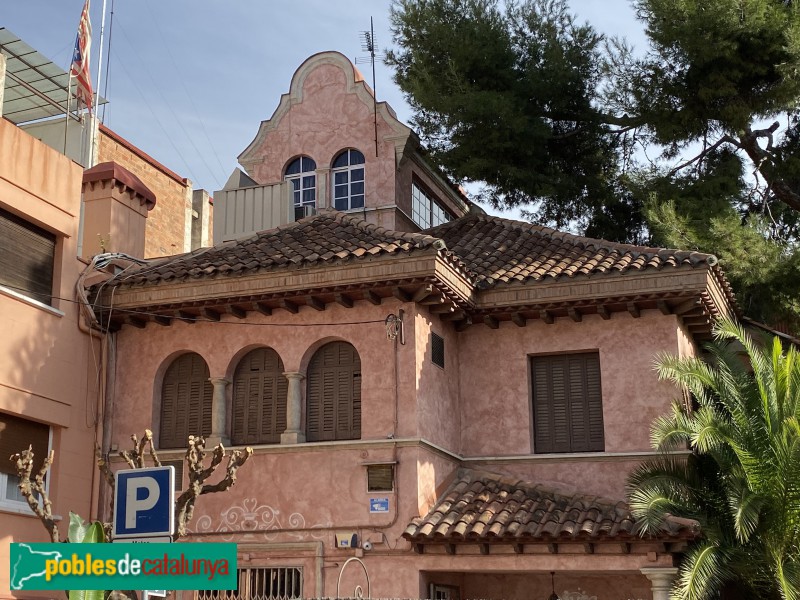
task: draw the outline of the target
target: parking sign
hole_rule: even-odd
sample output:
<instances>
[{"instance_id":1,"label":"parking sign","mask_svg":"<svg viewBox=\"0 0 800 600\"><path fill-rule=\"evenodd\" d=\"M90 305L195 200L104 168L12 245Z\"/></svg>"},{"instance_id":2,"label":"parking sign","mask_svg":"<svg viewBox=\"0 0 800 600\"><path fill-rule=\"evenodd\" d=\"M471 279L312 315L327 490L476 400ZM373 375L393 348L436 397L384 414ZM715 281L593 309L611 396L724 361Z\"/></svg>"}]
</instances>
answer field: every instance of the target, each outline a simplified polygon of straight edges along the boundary
<instances>
[{"instance_id":1,"label":"parking sign","mask_svg":"<svg viewBox=\"0 0 800 600\"><path fill-rule=\"evenodd\" d=\"M113 527L113 538L146 538L160 536L171 536L174 532L174 483L175 471L173 466L120 470L115 473L115 484Z\"/></svg>"}]
</instances>

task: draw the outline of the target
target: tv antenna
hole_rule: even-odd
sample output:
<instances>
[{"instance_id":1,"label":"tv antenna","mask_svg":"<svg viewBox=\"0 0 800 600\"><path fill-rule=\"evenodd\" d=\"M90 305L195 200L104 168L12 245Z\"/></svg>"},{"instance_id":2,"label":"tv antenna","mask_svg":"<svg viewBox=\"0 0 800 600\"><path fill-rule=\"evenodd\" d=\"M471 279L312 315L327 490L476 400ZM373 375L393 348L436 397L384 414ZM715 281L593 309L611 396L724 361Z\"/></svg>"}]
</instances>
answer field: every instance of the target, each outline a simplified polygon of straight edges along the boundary
<instances>
[{"instance_id":1,"label":"tv antenna","mask_svg":"<svg viewBox=\"0 0 800 600\"><path fill-rule=\"evenodd\" d=\"M378 139L377 116L377 100L375 63L376 57L381 60L385 58L383 54L376 52L376 39L375 39L373 18L370 16L370 27L369 31L361 31L362 44L361 45L362 51L370 53L368 57L356 57L355 64L364 64L368 62L371 64L372 74L372 86L373 98L374 120L375 153L378 157Z\"/></svg>"}]
</instances>

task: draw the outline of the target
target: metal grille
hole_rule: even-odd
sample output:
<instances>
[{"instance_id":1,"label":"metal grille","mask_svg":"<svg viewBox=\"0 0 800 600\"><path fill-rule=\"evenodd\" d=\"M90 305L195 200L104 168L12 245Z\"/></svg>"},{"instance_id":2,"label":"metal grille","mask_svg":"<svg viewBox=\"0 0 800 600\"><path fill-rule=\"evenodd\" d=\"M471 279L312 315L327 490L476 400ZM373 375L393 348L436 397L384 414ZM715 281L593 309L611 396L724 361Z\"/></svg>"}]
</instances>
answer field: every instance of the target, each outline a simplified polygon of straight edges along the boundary
<instances>
[{"instance_id":1,"label":"metal grille","mask_svg":"<svg viewBox=\"0 0 800 600\"><path fill-rule=\"evenodd\" d=\"M238 569L238 586L236 590L209 590L196 592L196 600L289 600L302 598L302 568L296 567L278 567L274 568L250 568Z\"/></svg>"},{"instance_id":2,"label":"metal grille","mask_svg":"<svg viewBox=\"0 0 800 600\"><path fill-rule=\"evenodd\" d=\"M433 364L434 364L444 369L445 366L444 341L442 337L432 332L431 335L431 355Z\"/></svg>"}]
</instances>

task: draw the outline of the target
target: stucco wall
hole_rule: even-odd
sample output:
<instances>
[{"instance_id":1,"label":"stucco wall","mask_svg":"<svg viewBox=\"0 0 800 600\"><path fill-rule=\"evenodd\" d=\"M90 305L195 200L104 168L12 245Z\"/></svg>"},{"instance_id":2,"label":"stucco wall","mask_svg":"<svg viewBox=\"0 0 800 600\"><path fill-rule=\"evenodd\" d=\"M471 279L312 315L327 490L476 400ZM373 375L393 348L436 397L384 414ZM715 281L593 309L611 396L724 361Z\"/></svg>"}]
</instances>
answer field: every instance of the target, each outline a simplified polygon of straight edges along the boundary
<instances>
[{"instance_id":1,"label":"stucco wall","mask_svg":"<svg viewBox=\"0 0 800 600\"><path fill-rule=\"evenodd\" d=\"M0 204L0 206L57 235L53 291L54 299L53 310L0 291L0 326L3 332L3 343L0 352L0 410L50 425L55 453L55 465L52 471L50 491L54 512L67 520L70 510L89 518L94 471L93 447L97 397L96 378L100 349L97 343L91 349L88 336L78 331L78 309L71 300L74 296L74 283L84 265L77 260L77 234L82 168L10 123L0 119ZM21 515L0 504L0 562L7 565L9 544L14 541L48 541L44 526L24 507ZM0 597L10 597L6 570L0 571Z\"/></svg>"}]
</instances>

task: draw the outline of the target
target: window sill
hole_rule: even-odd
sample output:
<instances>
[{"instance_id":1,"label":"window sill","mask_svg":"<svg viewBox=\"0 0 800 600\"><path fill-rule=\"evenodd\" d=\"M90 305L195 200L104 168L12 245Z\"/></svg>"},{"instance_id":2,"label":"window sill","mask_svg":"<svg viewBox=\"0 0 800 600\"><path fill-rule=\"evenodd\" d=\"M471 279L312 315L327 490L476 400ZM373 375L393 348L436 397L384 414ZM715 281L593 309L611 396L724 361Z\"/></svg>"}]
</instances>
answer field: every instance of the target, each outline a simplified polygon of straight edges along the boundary
<instances>
[{"instance_id":1,"label":"window sill","mask_svg":"<svg viewBox=\"0 0 800 600\"><path fill-rule=\"evenodd\" d=\"M21 516L30 517L38 519L38 517L26 503L6 500L0 500L0 513L7 513L16 514ZM62 517L58 515L54 515L54 521L61 521Z\"/></svg>"},{"instance_id":2,"label":"window sill","mask_svg":"<svg viewBox=\"0 0 800 600\"><path fill-rule=\"evenodd\" d=\"M0 285L0 294L20 301L31 306L45 311L58 317L63 317L65 313L49 305L43 303L27 296L17 291L11 289L4 286Z\"/></svg>"}]
</instances>

